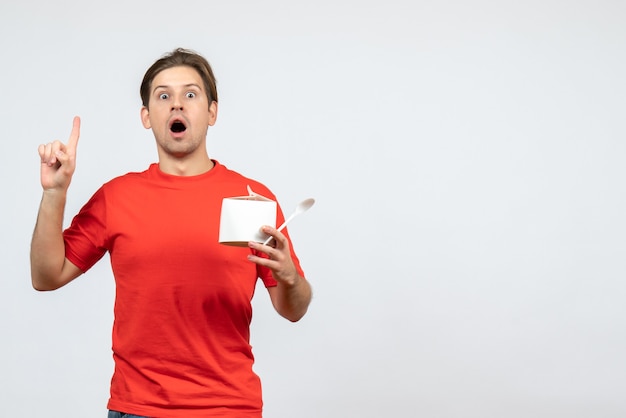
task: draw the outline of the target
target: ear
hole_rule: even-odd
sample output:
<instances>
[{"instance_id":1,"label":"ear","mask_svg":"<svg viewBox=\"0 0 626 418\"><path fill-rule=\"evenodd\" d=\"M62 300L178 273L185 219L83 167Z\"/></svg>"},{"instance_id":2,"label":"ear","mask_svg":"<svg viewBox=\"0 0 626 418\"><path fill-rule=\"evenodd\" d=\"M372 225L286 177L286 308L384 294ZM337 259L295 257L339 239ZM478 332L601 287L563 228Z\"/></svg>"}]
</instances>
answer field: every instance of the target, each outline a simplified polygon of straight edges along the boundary
<instances>
[{"instance_id":1,"label":"ear","mask_svg":"<svg viewBox=\"0 0 626 418\"><path fill-rule=\"evenodd\" d=\"M144 127L144 128L149 129L151 128L151 125L149 117L149 111L147 107L143 105L140 112L142 123Z\"/></svg>"},{"instance_id":2,"label":"ear","mask_svg":"<svg viewBox=\"0 0 626 418\"><path fill-rule=\"evenodd\" d=\"M218 110L218 104L216 101L212 101L210 105L209 106L209 126L213 126L216 122Z\"/></svg>"}]
</instances>

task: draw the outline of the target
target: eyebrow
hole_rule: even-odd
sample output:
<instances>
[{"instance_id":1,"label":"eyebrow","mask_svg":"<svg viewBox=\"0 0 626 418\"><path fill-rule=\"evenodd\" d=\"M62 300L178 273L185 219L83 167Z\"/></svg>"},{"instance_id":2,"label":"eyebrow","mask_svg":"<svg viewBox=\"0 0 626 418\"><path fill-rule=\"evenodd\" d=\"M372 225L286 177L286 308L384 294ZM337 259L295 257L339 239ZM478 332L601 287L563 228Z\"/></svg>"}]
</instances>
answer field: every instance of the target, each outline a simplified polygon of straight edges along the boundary
<instances>
[{"instance_id":1,"label":"eyebrow","mask_svg":"<svg viewBox=\"0 0 626 418\"><path fill-rule=\"evenodd\" d=\"M202 90L201 86L195 83L191 83L181 86L185 88L194 87L200 90ZM157 85L159 86L155 86L152 91L153 93L159 89L167 89L172 87L173 86L165 85Z\"/></svg>"}]
</instances>

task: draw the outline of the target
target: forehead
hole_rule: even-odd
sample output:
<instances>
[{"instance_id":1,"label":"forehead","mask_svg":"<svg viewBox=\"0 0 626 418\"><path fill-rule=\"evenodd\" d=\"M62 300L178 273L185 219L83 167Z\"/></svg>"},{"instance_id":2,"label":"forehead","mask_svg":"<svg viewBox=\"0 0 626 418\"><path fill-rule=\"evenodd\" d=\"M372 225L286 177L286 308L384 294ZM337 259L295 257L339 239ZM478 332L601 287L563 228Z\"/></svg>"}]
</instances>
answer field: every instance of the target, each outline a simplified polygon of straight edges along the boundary
<instances>
[{"instance_id":1,"label":"forehead","mask_svg":"<svg viewBox=\"0 0 626 418\"><path fill-rule=\"evenodd\" d=\"M201 76L194 68L187 66L178 66L170 68L161 71L155 76L152 82L152 90L164 87L176 87L193 85L197 85L200 89L204 88L203 82Z\"/></svg>"}]
</instances>

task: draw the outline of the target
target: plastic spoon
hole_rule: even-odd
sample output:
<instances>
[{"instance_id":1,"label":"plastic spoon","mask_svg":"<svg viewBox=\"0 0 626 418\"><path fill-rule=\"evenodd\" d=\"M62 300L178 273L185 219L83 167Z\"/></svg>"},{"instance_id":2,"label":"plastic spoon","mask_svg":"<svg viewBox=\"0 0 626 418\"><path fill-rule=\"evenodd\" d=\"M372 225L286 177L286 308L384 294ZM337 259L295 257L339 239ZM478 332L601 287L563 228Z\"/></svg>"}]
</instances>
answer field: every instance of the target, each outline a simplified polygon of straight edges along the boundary
<instances>
[{"instance_id":1,"label":"plastic spoon","mask_svg":"<svg viewBox=\"0 0 626 418\"><path fill-rule=\"evenodd\" d=\"M308 210L315 203L315 199L309 198L304 200L298 204L295 210L284 222L277 230L280 231L286 227L286 225L298 215ZM271 236L266 239L266 241L262 244L266 245L274 238Z\"/></svg>"}]
</instances>

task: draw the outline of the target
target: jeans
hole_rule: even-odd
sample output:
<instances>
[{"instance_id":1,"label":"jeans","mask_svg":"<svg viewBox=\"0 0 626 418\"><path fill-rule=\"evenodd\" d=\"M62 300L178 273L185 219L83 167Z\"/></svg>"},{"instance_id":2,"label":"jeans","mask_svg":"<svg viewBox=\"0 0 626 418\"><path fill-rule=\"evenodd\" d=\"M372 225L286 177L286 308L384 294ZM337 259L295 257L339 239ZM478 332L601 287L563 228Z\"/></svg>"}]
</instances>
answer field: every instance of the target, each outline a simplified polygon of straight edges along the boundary
<instances>
[{"instance_id":1,"label":"jeans","mask_svg":"<svg viewBox=\"0 0 626 418\"><path fill-rule=\"evenodd\" d=\"M118 412L109 410L108 414L108 418L149 418L147 417L146 417L135 415Z\"/></svg>"}]
</instances>

